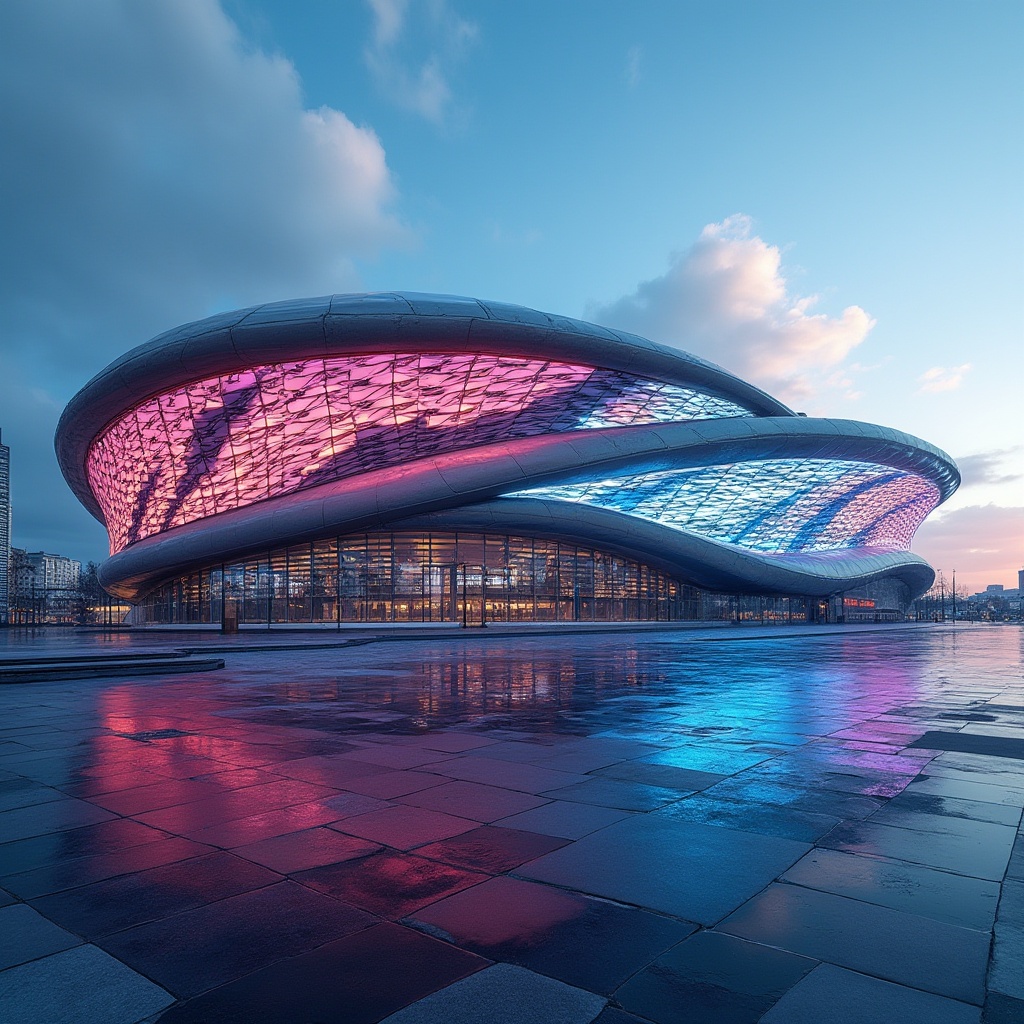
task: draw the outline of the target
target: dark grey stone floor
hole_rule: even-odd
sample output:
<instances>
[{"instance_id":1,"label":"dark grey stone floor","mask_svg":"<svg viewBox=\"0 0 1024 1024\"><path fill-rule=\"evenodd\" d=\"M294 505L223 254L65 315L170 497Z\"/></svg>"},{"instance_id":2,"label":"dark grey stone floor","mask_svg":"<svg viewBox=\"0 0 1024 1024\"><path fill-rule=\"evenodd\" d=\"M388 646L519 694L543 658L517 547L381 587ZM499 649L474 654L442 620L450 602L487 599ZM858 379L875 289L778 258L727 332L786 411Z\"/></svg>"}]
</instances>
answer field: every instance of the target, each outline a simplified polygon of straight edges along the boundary
<instances>
[{"instance_id":1,"label":"dark grey stone floor","mask_svg":"<svg viewBox=\"0 0 1024 1024\"><path fill-rule=\"evenodd\" d=\"M201 1024L508 1022L630 1024L686 1021L859 1024L996 1024L1024 1020L1024 630L1016 626L925 625L874 629L766 629L405 637L332 649L303 648L318 638L274 637L275 651L246 650L253 638L234 641L223 671L195 675L0 686L0 1019L7 1024ZM75 638L6 634L10 654L70 650ZM161 640L165 647L222 644L213 637ZM151 635L117 640L122 649L154 647Z\"/></svg>"}]
</instances>

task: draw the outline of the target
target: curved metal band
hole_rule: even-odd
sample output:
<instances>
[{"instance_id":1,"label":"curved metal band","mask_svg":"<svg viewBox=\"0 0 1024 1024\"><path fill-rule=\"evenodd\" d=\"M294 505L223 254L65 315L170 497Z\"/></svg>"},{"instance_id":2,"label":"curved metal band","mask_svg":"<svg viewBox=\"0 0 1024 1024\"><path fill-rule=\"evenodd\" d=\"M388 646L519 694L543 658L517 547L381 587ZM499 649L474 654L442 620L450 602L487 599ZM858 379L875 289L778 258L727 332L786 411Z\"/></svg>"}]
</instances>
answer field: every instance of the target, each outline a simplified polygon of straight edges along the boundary
<instances>
[{"instance_id":1,"label":"curved metal band","mask_svg":"<svg viewBox=\"0 0 1024 1024\"><path fill-rule=\"evenodd\" d=\"M623 470L633 473L780 458L828 458L866 461L918 474L934 482L944 498L956 488L960 478L951 460L939 450L902 432L852 421L784 417L730 419L603 429L527 438L476 447L334 481L194 522L139 542L109 559L101 569L101 583L113 592L133 600L162 581L203 566L234 560L271 548L330 535L389 527L409 517L473 506L525 488L589 479ZM858 577L874 568L855 569L852 554L841 561L829 557L813 564L846 566ZM803 564L787 556L796 573L810 573L811 556L802 555ZM682 532L650 523L666 541ZM840 589L839 580L852 586L844 568L833 580L829 592ZM586 517L580 515L577 538L587 542ZM690 556L671 571L690 576ZM752 554L742 560L750 567L762 556ZM741 566L737 578L749 578ZM798 593L810 593L802 583Z\"/></svg>"},{"instance_id":2,"label":"curved metal band","mask_svg":"<svg viewBox=\"0 0 1024 1024\"><path fill-rule=\"evenodd\" d=\"M60 420L55 439L58 460L67 482L81 502L102 522L102 514L89 486L85 461L92 442L112 420L149 398L200 379L284 361L358 353L484 353L576 363L634 374L642 378L697 388L737 403L762 416L794 416L786 406L715 364L633 335L516 306L456 297L397 293L364 295L338 295L271 304L219 315L177 328L135 348L105 368L71 399Z\"/></svg>"},{"instance_id":3,"label":"curved metal band","mask_svg":"<svg viewBox=\"0 0 1024 1024\"><path fill-rule=\"evenodd\" d=\"M523 498L501 499L413 517L391 524L395 530L467 530L500 534L521 532L579 544L582 538L600 550L636 559L708 590L823 597L884 578L901 580L914 592L924 592L932 583L935 573L923 558L910 552L859 548L828 552L773 555L747 550L608 510L557 501Z\"/></svg>"}]
</instances>

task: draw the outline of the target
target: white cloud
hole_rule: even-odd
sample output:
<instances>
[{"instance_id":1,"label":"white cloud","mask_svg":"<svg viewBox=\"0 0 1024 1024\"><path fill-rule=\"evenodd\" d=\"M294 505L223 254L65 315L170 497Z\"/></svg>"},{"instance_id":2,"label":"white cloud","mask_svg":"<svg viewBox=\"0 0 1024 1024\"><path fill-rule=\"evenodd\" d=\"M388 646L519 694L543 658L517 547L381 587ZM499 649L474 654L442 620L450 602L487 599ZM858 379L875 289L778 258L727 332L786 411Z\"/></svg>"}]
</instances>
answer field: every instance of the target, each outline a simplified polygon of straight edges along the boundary
<instances>
[{"instance_id":1,"label":"white cloud","mask_svg":"<svg viewBox=\"0 0 1024 1024\"><path fill-rule=\"evenodd\" d=\"M937 366L930 368L917 379L920 385L917 393L939 393L951 391L960 387L966 374L971 368L971 363L966 363L959 366L946 368Z\"/></svg>"},{"instance_id":2,"label":"white cloud","mask_svg":"<svg viewBox=\"0 0 1024 1024\"><path fill-rule=\"evenodd\" d=\"M0 240L0 421L18 467L16 541L42 547L51 535L25 536L75 500L54 489L50 444L57 413L73 391L117 354L178 323L245 304L359 287L356 260L373 257L384 247L407 244L410 235L392 212L397 195L382 144L372 129L356 125L338 109L305 110L299 78L288 60L253 49L214 0L138 3L131 0L42 0L0 4L0 136L4 141L4 227ZM24 390L44 383L53 401L42 402Z\"/></svg>"},{"instance_id":3,"label":"white cloud","mask_svg":"<svg viewBox=\"0 0 1024 1024\"><path fill-rule=\"evenodd\" d=\"M364 60L378 86L393 103L440 125L450 117L454 104L454 97L449 81L452 70L479 34L475 24L460 17L444 0L368 0L374 19L372 39L364 50Z\"/></svg>"},{"instance_id":4,"label":"white cloud","mask_svg":"<svg viewBox=\"0 0 1024 1024\"><path fill-rule=\"evenodd\" d=\"M695 353L719 363L785 401L802 402L824 388L838 389L851 399L857 397L850 374L857 370L843 363L876 323L860 306L847 306L838 317L813 312L818 296L796 296L783 274L781 250L753 234L750 218L738 214L706 226L698 239L686 252L675 254L665 275L640 284L632 295L587 310L588 317Z\"/></svg>"}]
</instances>

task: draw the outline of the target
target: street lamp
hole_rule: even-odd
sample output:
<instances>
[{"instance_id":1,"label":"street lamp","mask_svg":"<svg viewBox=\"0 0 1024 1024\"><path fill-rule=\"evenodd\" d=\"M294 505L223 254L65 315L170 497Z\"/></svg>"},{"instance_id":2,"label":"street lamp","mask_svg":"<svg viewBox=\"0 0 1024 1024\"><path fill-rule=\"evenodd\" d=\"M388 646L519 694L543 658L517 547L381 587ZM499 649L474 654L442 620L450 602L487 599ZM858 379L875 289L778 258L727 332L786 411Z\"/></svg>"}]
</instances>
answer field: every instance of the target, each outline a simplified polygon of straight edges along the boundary
<instances>
[{"instance_id":1,"label":"street lamp","mask_svg":"<svg viewBox=\"0 0 1024 1024\"><path fill-rule=\"evenodd\" d=\"M957 618L956 607L956 572L954 568L952 571L952 617L955 624Z\"/></svg>"}]
</instances>

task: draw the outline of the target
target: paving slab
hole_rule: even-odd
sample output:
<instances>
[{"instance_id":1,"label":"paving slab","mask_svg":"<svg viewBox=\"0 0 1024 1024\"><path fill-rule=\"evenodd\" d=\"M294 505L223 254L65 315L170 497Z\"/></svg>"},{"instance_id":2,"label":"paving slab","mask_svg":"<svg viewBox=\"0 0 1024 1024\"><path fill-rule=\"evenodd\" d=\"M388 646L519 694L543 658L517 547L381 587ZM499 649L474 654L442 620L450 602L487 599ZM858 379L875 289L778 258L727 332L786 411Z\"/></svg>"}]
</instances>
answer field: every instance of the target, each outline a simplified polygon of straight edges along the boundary
<instances>
[{"instance_id":1,"label":"paving slab","mask_svg":"<svg viewBox=\"0 0 1024 1024\"><path fill-rule=\"evenodd\" d=\"M992 930L1001 887L997 882L955 874L905 862L869 856L861 856L825 849L814 849L781 876L784 881L937 920L985 931Z\"/></svg>"},{"instance_id":2,"label":"paving slab","mask_svg":"<svg viewBox=\"0 0 1024 1024\"><path fill-rule=\"evenodd\" d=\"M773 884L721 924L721 931L825 961L889 981L978 1005L983 1003L990 937L987 931L970 929L794 885Z\"/></svg>"},{"instance_id":3,"label":"paving slab","mask_svg":"<svg viewBox=\"0 0 1024 1024\"><path fill-rule=\"evenodd\" d=\"M195 995L285 958L363 930L377 922L371 914L338 903L291 881L283 881L257 891L244 893L167 918L100 938L98 945L181 998Z\"/></svg>"},{"instance_id":4,"label":"paving slab","mask_svg":"<svg viewBox=\"0 0 1024 1024\"><path fill-rule=\"evenodd\" d=\"M294 1024L300 1020L320 1024L374 1024L393 1012L489 965L488 961L408 928L385 923L321 946L305 953L285 959L171 1009L160 1018L160 1024Z\"/></svg>"},{"instance_id":5,"label":"paving slab","mask_svg":"<svg viewBox=\"0 0 1024 1024\"><path fill-rule=\"evenodd\" d=\"M667 952L617 990L614 997L622 1007L658 1024L674 1024L682 1018L726 1024L755 1024L778 999L818 965L816 960L713 931L701 931Z\"/></svg>"},{"instance_id":6,"label":"paving slab","mask_svg":"<svg viewBox=\"0 0 1024 1024\"><path fill-rule=\"evenodd\" d=\"M1002 1023L1021 1017L1017 886L1024 884L1024 760L999 755L1024 727L1020 629L925 626L918 627L721 629L591 632L439 634L330 649L297 636L231 645L220 673L163 679L43 683L0 691L0 827L0 885L0 907L14 911L11 943L23 950L42 914L49 934L90 935L183 995L168 1015L183 1020L376 1021L497 962L596 997L600 1024L718 1018L818 1004L818 1019L855 1019L875 1001L901 1019L921 1013ZM928 731L990 737L966 751L907 747ZM76 946L0 972L4 979L78 951ZM772 911L778 889L807 894Z\"/></svg>"},{"instance_id":7,"label":"paving slab","mask_svg":"<svg viewBox=\"0 0 1024 1024\"><path fill-rule=\"evenodd\" d=\"M944 833L899 827L867 821L843 822L819 841L819 845L832 849L897 859L984 879L1001 880L1005 873L1017 831L1011 827L984 822L961 822L967 827L947 828ZM958 818L945 821L961 823Z\"/></svg>"},{"instance_id":8,"label":"paving slab","mask_svg":"<svg viewBox=\"0 0 1024 1024\"><path fill-rule=\"evenodd\" d=\"M412 915L413 922L435 935L492 960L514 963L590 991L610 995L621 983L694 930L694 926L656 915L513 878L498 877L445 898Z\"/></svg>"},{"instance_id":9,"label":"paving slab","mask_svg":"<svg viewBox=\"0 0 1024 1024\"><path fill-rule=\"evenodd\" d=\"M455 867L415 855L384 851L369 857L301 872L294 877L303 884L346 904L360 908L384 918L398 920L450 894L485 881L489 876L480 872Z\"/></svg>"},{"instance_id":10,"label":"paving slab","mask_svg":"<svg viewBox=\"0 0 1024 1024\"><path fill-rule=\"evenodd\" d=\"M81 944L82 939L58 926L24 904L16 904L0 909L0 971L10 967L40 958Z\"/></svg>"},{"instance_id":11,"label":"paving slab","mask_svg":"<svg viewBox=\"0 0 1024 1024\"><path fill-rule=\"evenodd\" d=\"M512 965L498 964L452 985L386 1018L384 1024L437 1024L440 1020L452 1024L479 1024L482 1007L490 1024L551 1024L554 1020L562 1024L590 1024L605 1005L605 1000L593 994Z\"/></svg>"},{"instance_id":12,"label":"paving slab","mask_svg":"<svg viewBox=\"0 0 1024 1024\"><path fill-rule=\"evenodd\" d=\"M621 901L711 926L754 895L811 849L807 843L679 820L659 812L619 822L517 869L522 876Z\"/></svg>"},{"instance_id":13,"label":"paving slab","mask_svg":"<svg viewBox=\"0 0 1024 1024\"><path fill-rule=\"evenodd\" d=\"M820 1024L826 1015L831 1024L891 1024L895 1021L905 1024L980 1024L981 1008L867 976L829 964L822 964L780 999L761 1019L761 1024Z\"/></svg>"},{"instance_id":14,"label":"paving slab","mask_svg":"<svg viewBox=\"0 0 1024 1024\"><path fill-rule=\"evenodd\" d=\"M108 1024L134 1024L157 1013L175 1001L173 996L95 946L83 945L0 973L0 1004L5 1024L82 1024L87 1021Z\"/></svg>"}]
</instances>

